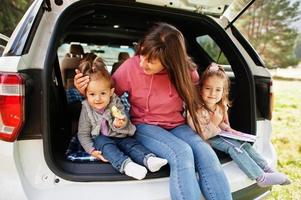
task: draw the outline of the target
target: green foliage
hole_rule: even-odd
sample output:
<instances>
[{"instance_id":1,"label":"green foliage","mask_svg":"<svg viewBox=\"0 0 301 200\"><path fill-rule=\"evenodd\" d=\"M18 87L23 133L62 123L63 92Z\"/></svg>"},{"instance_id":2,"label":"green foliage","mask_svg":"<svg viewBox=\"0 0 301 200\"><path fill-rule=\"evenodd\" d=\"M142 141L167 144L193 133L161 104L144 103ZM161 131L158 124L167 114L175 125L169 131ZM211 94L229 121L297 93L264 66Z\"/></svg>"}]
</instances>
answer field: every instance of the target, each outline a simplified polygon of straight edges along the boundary
<instances>
[{"instance_id":1,"label":"green foliage","mask_svg":"<svg viewBox=\"0 0 301 200\"><path fill-rule=\"evenodd\" d=\"M295 56L296 54L297 59L301 60L301 34L299 34L298 39L296 43L295 52Z\"/></svg>"},{"instance_id":2,"label":"green foliage","mask_svg":"<svg viewBox=\"0 0 301 200\"><path fill-rule=\"evenodd\" d=\"M289 0L257 0L246 12L245 14L237 23L238 28L240 29L262 57L270 68L285 67L298 64L298 60L294 51L298 34L297 30L291 27L291 24L299 19L299 12L300 2L296 2L291 4Z\"/></svg>"},{"instance_id":3,"label":"green foliage","mask_svg":"<svg viewBox=\"0 0 301 200\"><path fill-rule=\"evenodd\" d=\"M225 65L229 64L229 63L226 57L217 44L209 35L204 35L196 38L198 43L208 54L216 63L221 64L225 64Z\"/></svg>"},{"instance_id":4,"label":"green foliage","mask_svg":"<svg viewBox=\"0 0 301 200\"><path fill-rule=\"evenodd\" d=\"M300 105L301 97L301 92L296 92L296 88L301 88L301 81L274 81L273 83L274 87L275 107L273 114L273 118L272 122L273 128L273 133L272 142L277 151L278 157L278 170L285 173L289 176L292 181L292 184L285 186L275 186L273 187L271 195L267 200L281 199L285 199L290 200L300 199L301 193L301 103Z\"/></svg>"},{"instance_id":5,"label":"green foliage","mask_svg":"<svg viewBox=\"0 0 301 200\"><path fill-rule=\"evenodd\" d=\"M29 0L0 0L0 6L1 4L0 11L0 32L8 36L10 36L15 28L17 24L20 20L22 16L23 16L31 1Z\"/></svg>"}]
</instances>

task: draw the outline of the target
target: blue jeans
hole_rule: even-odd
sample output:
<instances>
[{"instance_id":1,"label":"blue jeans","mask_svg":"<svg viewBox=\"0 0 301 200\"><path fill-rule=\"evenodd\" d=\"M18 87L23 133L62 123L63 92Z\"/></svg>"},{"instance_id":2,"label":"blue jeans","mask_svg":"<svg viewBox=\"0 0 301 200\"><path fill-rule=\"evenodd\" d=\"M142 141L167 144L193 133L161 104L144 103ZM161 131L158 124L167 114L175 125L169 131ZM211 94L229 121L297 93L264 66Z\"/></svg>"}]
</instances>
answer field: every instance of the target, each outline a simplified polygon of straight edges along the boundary
<instances>
[{"instance_id":1,"label":"blue jeans","mask_svg":"<svg viewBox=\"0 0 301 200\"><path fill-rule=\"evenodd\" d=\"M110 162L115 169L122 173L124 172L124 168L126 164L132 160L141 165L147 166L146 161L150 156L155 156L152 152L140 144L137 140L132 137L119 138L115 137L109 137L102 135L100 135L95 138L94 143L94 147L98 150L102 152L104 157Z\"/></svg>"},{"instance_id":2,"label":"blue jeans","mask_svg":"<svg viewBox=\"0 0 301 200\"><path fill-rule=\"evenodd\" d=\"M206 143L187 125L182 125L170 130L167 130L155 125L140 124L136 126L137 130L135 136L138 141L157 155L168 160L170 167L170 182L169 180L171 197L174 200L199 200L201 195L201 190L206 199L225 200L232 199L229 185L216 155L212 148ZM199 175L199 183L195 173L196 169Z\"/></svg>"},{"instance_id":3,"label":"blue jeans","mask_svg":"<svg viewBox=\"0 0 301 200\"><path fill-rule=\"evenodd\" d=\"M208 140L209 144L214 148L226 153L228 153L233 160L239 167L250 179L254 180L260 176L264 173L263 169L268 166L267 162L263 159L249 143L236 140L227 138L224 138L220 136L216 136Z\"/></svg>"}]
</instances>

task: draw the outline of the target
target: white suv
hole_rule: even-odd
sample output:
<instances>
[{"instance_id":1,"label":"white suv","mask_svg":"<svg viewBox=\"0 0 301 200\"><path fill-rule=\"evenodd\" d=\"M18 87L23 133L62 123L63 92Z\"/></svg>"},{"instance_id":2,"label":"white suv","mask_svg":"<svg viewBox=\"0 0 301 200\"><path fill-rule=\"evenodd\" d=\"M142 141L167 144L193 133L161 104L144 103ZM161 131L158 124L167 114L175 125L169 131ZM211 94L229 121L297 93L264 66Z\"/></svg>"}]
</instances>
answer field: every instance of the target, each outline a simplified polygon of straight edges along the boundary
<instances>
[{"instance_id":1,"label":"white suv","mask_svg":"<svg viewBox=\"0 0 301 200\"><path fill-rule=\"evenodd\" d=\"M224 66L231 80L231 98L234 103L230 113L230 122L234 128L258 136L254 146L272 167L276 165L276 156L271 140L272 79L268 71L255 51L234 26L233 22L240 16L241 12L235 14L241 7L243 11L255 1L179 0L139 0L135 1L107 0L36 0L32 4L13 33L0 59L0 187L0 199L58 199L69 198L73 200L98 198L102 199L157 200L170 199L168 183L169 168L167 167L155 173L149 173L145 180L137 181L119 173L108 164L97 161L81 161L68 159L65 154L71 138L75 134L79 111L78 106L67 104L62 72L62 59L71 44L80 44L86 53L93 52L105 58L109 69L116 60L118 52L126 51L132 55L136 44L150 26L155 22L166 22L174 25L185 35L189 54L199 66L199 74L203 71L207 65L213 61ZM260 198L268 194L271 188L260 188L244 174L227 155L217 152L229 182L234 199L249 199Z\"/></svg>"}]
</instances>

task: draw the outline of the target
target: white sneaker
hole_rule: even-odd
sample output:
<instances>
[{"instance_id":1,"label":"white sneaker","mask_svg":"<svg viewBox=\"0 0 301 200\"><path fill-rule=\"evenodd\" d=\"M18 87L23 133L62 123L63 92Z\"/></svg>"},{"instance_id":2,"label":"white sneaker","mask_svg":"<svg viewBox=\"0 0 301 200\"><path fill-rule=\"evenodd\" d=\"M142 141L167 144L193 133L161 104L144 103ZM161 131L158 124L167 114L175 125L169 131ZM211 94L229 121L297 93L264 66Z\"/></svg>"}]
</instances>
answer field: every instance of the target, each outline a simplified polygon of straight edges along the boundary
<instances>
[{"instance_id":1,"label":"white sneaker","mask_svg":"<svg viewBox=\"0 0 301 200\"><path fill-rule=\"evenodd\" d=\"M165 159L152 156L148 158L147 161L147 167L151 172L155 172L160 170L160 168L168 163L169 162Z\"/></svg>"},{"instance_id":2,"label":"white sneaker","mask_svg":"<svg viewBox=\"0 0 301 200\"><path fill-rule=\"evenodd\" d=\"M124 170L125 174L136 179L140 180L144 178L145 178L145 177L147 173L147 169L144 167L136 163L131 161L132 162L127 163L125 166Z\"/></svg>"}]
</instances>

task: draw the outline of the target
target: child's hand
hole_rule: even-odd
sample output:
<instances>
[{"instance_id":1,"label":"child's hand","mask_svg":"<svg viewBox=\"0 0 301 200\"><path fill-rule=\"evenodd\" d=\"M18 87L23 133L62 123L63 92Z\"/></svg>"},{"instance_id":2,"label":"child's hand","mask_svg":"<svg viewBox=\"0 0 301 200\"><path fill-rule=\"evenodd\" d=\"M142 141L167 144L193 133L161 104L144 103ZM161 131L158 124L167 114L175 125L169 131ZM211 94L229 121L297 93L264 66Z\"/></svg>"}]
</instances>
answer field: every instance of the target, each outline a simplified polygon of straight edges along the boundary
<instances>
[{"instance_id":1,"label":"child's hand","mask_svg":"<svg viewBox=\"0 0 301 200\"><path fill-rule=\"evenodd\" d=\"M104 158L101 151L93 150L95 151L92 151L91 155L104 162L108 162L108 160Z\"/></svg>"},{"instance_id":2,"label":"child's hand","mask_svg":"<svg viewBox=\"0 0 301 200\"><path fill-rule=\"evenodd\" d=\"M242 133L242 132L234 130L233 128L231 131L231 132L236 135L241 135Z\"/></svg>"},{"instance_id":3,"label":"child's hand","mask_svg":"<svg viewBox=\"0 0 301 200\"><path fill-rule=\"evenodd\" d=\"M112 114L113 117L119 119L125 119L125 117L122 113L116 106L112 106L111 110Z\"/></svg>"},{"instance_id":4,"label":"child's hand","mask_svg":"<svg viewBox=\"0 0 301 200\"><path fill-rule=\"evenodd\" d=\"M126 121L125 116L123 119L115 118L113 122L114 127L116 128L120 128L125 126L126 125Z\"/></svg>"},{"instance_id":5,"label":"child's hand","mask_svg":"<svg viewBox=\"0 0 301 200\"><path fill-rule=\"evenodd\" d=\"M83 74L77 69L75 69L76 74L74 78L74 84L77 89L81 94L85 94L85 90L87 87L89 80L89 76L83 76Z\"/></svg>"},{"instance_id":6,"label":"child's hand","mask_svg":"<svg viewBox=\"0 0 301 200\"><path fill-rule=\"evenodd\" d=\"M123 114L122 113L116 106L114 106L111 108L112 116L114 117L114 121L113 122L114 127L119 128L124 127L126 125L127 119L126 121L126 116Z\"/></svg>"}]
</instances>

